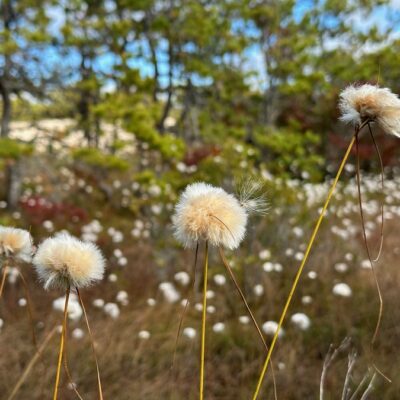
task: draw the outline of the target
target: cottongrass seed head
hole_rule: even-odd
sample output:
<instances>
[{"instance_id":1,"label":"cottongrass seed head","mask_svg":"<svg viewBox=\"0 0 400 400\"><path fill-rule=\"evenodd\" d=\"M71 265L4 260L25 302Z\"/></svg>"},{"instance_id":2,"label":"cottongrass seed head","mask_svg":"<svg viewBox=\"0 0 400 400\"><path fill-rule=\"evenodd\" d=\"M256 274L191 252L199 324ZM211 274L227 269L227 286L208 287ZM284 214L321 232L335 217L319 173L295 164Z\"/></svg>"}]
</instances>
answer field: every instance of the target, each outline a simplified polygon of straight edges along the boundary
<instances>
[{"instance_id":1,"label":"cottongrass seed head","mask_svg":"<svg viewBox=\"0 0 400 400\"><path fill-rule=\"evenodd\" d=\"M94 282L102 279L104 274L105 262L101 252L95 244L81 241L67 233L60 233L53 237L46 239L39 247L33 259L33 263L41 281L44 282L45 289L54 288L66 289L70 287L80 288L89 286Z\"/></svg>"},{"instance_id":2,"label":"cottongrass seed head","mask_svg":"<svg viewBox=\"0 0 400 400\"><path fill-rule=\"evenodd\" d=\"M239 202L246 210L249 215L253 214L266 215L270 208L265 196L264 188L264 184L261 180L255 179L250 179L246 178L241 180L236 183Z\"/></svg>"},{"instance_id":3,"label":"cottongrass seed head","mask_svg":"<svg viewBox=\"0 0 400 400\"><path fill-rule=\"evenodd\" d=\"M400 101L399 97L387 88L381 88L377 86L369 84L359 85L361 86L352 85L343 90L340 94L339 103L339 107L341 114L340 121L358 126L368 120L376 122L385 132L400 137Z\"/></svg>"},{"instance_id":4,"label":"cottongrass seed head","mask_svg":"<svg viewBox=\"0 0 400 400\"><path fill-rule=\"evenodd\" d=\"M198 241L202 240L207 241L214 246L222 246L229 249L234 249L238 247L245 235L248 213L245 207L242 206L237 198L222 189L206 183L195 183L187 186L183 192L175 208L175 212L173 216L173 222L175 233L175 237L186 247L194 247Z\"/></svg>"},{"instance_id":5,"label":"cottongrass seed head","mask_svg":"<svg viewBox=\"0 0 400 400\"><path fill-rule=\"evenodd\" d=\"M26 262L30 262L32 258L33 248L33 241L31 236L29 232L25 230L11 227L0 226L0 258L5 258L12 257Z\"/></svg>"}]
</instances>

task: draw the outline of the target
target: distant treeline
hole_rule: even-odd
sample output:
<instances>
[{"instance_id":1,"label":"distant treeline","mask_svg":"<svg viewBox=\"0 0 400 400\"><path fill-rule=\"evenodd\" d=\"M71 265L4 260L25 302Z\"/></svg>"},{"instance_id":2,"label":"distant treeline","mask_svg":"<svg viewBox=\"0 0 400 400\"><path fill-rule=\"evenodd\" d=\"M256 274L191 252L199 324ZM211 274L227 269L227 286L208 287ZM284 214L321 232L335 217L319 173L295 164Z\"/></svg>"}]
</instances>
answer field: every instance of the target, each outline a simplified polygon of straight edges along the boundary
<instances>
[{"instance_id":1,"label":"distant treeline","mask_svg":"<svg viewBox=\"0 0 400 400\"><path fill-rule=\"evenodd\" d=\"M102 121L120 126L168 158L193 157L193 146L202 144L198 153L216 152L229 139L257 148L258 162L280 159L277 168L295 173L307 172L310 157L332 155L332 138L336 146L341 146L342 125L337 124L337 94L346 85L355 81L379 83L400 92L398 61L400 43L396 30L400 14L389 2L372 0L132 0L2 0L0 4L0 55L1 135L6 138L12 118L37 119L47 117L72 117L84 134L88 146L96 147L102 131ZM394 156L389 142L387 155ZM320 165L320 160L310 160ZM292 163L294 157L299 165Z\"/></svg>"}]
</instances>

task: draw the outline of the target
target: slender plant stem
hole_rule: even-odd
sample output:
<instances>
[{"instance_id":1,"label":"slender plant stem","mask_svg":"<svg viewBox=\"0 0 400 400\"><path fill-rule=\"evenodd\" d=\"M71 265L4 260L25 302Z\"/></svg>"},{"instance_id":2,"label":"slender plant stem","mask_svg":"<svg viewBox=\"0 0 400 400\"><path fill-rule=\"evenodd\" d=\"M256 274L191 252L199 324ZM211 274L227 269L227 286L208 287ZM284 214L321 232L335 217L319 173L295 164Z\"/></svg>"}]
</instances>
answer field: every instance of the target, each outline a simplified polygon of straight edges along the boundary
<instances>
[{"instance_id":1,"label":"slender plant stem","mask_svg":"<svg viewBox=\"0 0 400 400\"><path fill-rule=\"evenodd\" d=\"M367 400L369 396L374 389L374 385L376 378L376 374L374 374L366 390L362 396L360 400Z\"/></svg>"},{"instance_id":2,"label":"slender plant stem","mask_svg":"<svg viewBox=\"0 0 400 400\"><path fill-rule=\"evenodd\" d=\"M6 279L8 270L8 266L4 265L6 266L3 266L3 272L0 287L0 298L1 298L5 284Z\"/></svg>"},{"instance_id":3,"label":"slender plant stem","mask_svg":"<svg viewBox=\"0 0 400 400\"><path fill-rule=\"evenodd\" d=\"M34 345L37 351L37 343L35 331L34 315L33 311L32 302L30 294L29 287L24 276L21 271L19 267L17 267L17 270L19 274L23 284L24 289L27 302L27 307L28 315L31 327L31 331L32 339Z\"/></svg>"},{"instance_id":4,"label":"slender plant stem","mask_svg":"<svg viewBox=\"0 0 400 400\"><path fill-rule=\"evenodd\" d=\"M360 214L361 219L363 239L371 269L373 278L376 286L379 302L379 311L374 333L370 345L371 354L373 351L374 344L379 333L383 312L383 298L374 263L379 260L383 245L383 234L384 212L383 204L381 210L381 231L379 251L377 256L373 261L368 243L366 232L362 198L360 169L359 144L358 136L356 136L356 143L357 163L356 174L358 194ZM370 125L368 124L369 131L379 157L381 168L381 177L382 193L384 193L384 175L383 164L381 156L372 132ZM373 363L372 364L375 370L384 378L389 382L392 380L387 376Z\"/></svg>"},{"instance_id":5,"label":"slender plant stem","mask_svg":"<svg viewBox=\"0 0 400 400\"><path fill-rule=\"evenodd\" d=\"M25 381L31 371L33 367L40 357L43 351L49 342L57 331L57 327L56 325L49 333L43 341L39 348L38 349L35 354L29 362L23 373L14 387L7 400L12 400L15 396Z\"/></svg>"},{"instance_id":6,"label":"slender plant stem","mask_svg":"<svg viewBox=\"0 0 400 400\"><path fill-rule=\"evenodd\" d=\"M227 261L224 253L222 248L219 248L220 254L222 261L234 284L243 302L250 317L265 348L268 350L268 347L265 340L261 330L253 314L239 285L234 274Z\"/></svg>"},{"instance_id":7,"label":"slender plant stem","mask_svg":"<svg viewBox=\"0 0 400 400\"><path fill-rule=\"evenodd\" d=\"M68 379L71 388L75 393L80 400L84 400L83 399L76 387L77 386L74 382L72 378L72 376L69 369L68 363L67 344L68 344L67 335L65 337L64 348L64 352L63 359L64 369Z\"/></svg>"},{"instance_id":8,"label":"slender plant stem","mask_svg":"<svg viewBox=\"0 0 400 400\"><path fill-rule=\"evenodd\" d=\"M184 318L186 314L188 307L191 301L194 294L194 290L196 281L196 277L197 263L199 246L199 242L197 242L195 253L193 272L193 279L191 287L190 296L186 301L183 312L182 312L179 323L176 337L175 342L173 357L171 368L171 370L174 368L175 362L178 343L180 336L181 330L183 323Z\"/></svg>"},{"instance_id":9,"label":"slender plant stem","mask_svg":"<svg viewBox=\"0 0 400 400\"><path fill-rule=\"evenodd\" d=\"M355 400L359 397L358 396L365 385L365 384L368 380L370 376L370 371L368 371L364 376L362 380L360 382L356 389L350 398L350 400Z\"/></svg>"},{"instance_id":10,"label":"slender plant stem","mask_svg":"<svg viewBox=\"0 0 400 400\"><path fill-rule=\"evenodd\" d=\"M348 400L349 395L351 394L350 383L352 379L352 372L355 366L355 365L357 358L357 354L355 350L354 349L349 353L348 358L348 367L345 379L345 382L343 386L342 396L342 400Z\"/></svg>"},{"instance_id":11,"label":"slender plant stem","mask_svg":"<svg viewBox=\"0 0 400 400\"><path fill-rule=\"evenodd\" d=\"M356 130L348 147L339 167L337 174L330 189L324 205L316 224L301 263L298 269L292 286L279 321L278 326L274 335L261 373L252 399L255 400L258 398L265 375L280 331L293 297L306 263L323 219L336 187L355 142L357 136L361 130L369 121L365 121L363 124L356 128Z\"/></svg>"},{"instance_id":12,"label":"slender plant stem","mask_svg":"<svg viewBox=\"0 0 400 400\"><path fill-rule=\"evenodd\" d=\"M251 319L266 350L267 353L269 350L261 330L256 320L256 319L249 306L243 292L240 287L234 274L226 258L222 247L220 247L219 250L222 261L234 284L240 296ZM270 362L273 381L274 390L274 394L275 400L277 400L277 392L275 374L273 365L272 360Z\"/></svg>"},{"instance_id":13,"label":"slender plant stem","mask_svg":"<svg viewBox=\"0 0 400 400\"><path fill-rule=\"evenodd\" d=\"M92 351L96 367L97 377L99 396L99 400L103 400L102 386L98 361L95 348L93 335L90 327L89 322L86 311L80 292L78 288L76 286L76 290L79 300L80 304L82 308L90 339Z\"/></svg>"},{"instance_id":14,"label":"slender plant stem","mask_svg":"<svg viewBox=\"0 0 400 400\"><path fill-rule=\"evenodd\" d=\"M208 268L208 243L206 240L205 249L204 272L203 280L204 278L203 287L203 298L202 321L202 327L201 344L200 367L200 394L199 396L200 400L204 400L204 380L205 358L205 350L206 328L206 324L207 290Z\"/></svg>"},{"instance_id":15,"label":"slender plant stem","mask_svg":"<svg viewBox=\"0 0 400 400\"><path fill-rule=\"evenodd\" d=\"M378 294L379 300L379 311L378 318L375 329L373 337L371 343L372 347L378 335L379 330L381 322L383 311L383 300L373 261L371 255L366 234L365 221L362 202L361 184L360 169L360 160L359 153L358 149L359 145L358 137L356 137L357 161L357 167L356 171L358 195L359 199L359 206L361 219L363 238L369 262L371 267L372 273L376 286Z\"/></svg>"},{"instance_id":16,"label":"slender plant stem","mask_svg":"<svg viewBox=\"0 0 400 400\"><path fill-rule=\"evenodd\" d=\"M53 400L57 400L58 394L58 389L60 378L60 376L62 361L64 350L64 345L67 326L68 309L68 305L70 292L70 287L68 287L66 291L66 295L64 309L64 316L62 329L61 336L59 353L57 370L56 374L56 378L53 397Z\"/></svg>"},{"instance_id":17,"label":"slender plant stem","mask_svg":"<svg viewBox=\"0 0 400 400\"><path fill-rule=\"evenodd\" d=\"M385 181L384 173L384 169L383 160L378 146L371 128L370 124L368 124L368 126L369 132L375 148L379 161L381 173L381 177L380 181L381 185L382 197L385 193L384 188L384 179ZM379 259L381 255L383 247L384 237L384 201L382 201L381 206L381 213L380 217L381 221L380 234L380 242L377 256L373 259L373 262L377 262Z\"/></svg>"}]
</instances>

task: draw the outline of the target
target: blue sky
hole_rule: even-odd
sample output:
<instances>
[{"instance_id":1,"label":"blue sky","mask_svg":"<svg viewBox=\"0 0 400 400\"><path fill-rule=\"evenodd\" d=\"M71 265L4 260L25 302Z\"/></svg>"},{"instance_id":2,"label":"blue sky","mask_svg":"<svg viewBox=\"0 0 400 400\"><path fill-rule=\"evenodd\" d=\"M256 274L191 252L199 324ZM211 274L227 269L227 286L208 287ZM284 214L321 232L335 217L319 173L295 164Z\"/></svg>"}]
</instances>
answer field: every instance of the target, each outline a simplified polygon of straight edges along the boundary
<instances>
[{"instance_id":1,"label":"blue sky","mask_svg":"<svg viewBox=\"0 0 400 400\"><path fill-rule=\"evenodd\" d=\"M385 44L389 41L400 37L400 23L394 24L393 19L400 21L400 0L391 0L389 5L375 7L372 13L366 15L358 11L354 12L348 21L355 29L361 32L367 31L373 26L377 26L380 32L384 32L393 26L397 27L389 31ZM251 80L252 85L256 87L262 87L266 84L266 80L263 55L259 46L255 44L248 48L244 53L246 60L243 66L250 72L255 72ZM133 68L138 69L143 77L149 76L153 76L154 73L152 64L146 61L149 56L149 50L145 41L138 41L131 46L132 52L136 52L140 46L144 54L145 58L133 58L129 61L129 65ZM50 32L57 33L64 22L64 16L61 7L56 7L48 8L47 12L51 19ZM117 59L113 55L105 53L96 59L95 71L108 73ZM162 42L158 49L159 69L162 76L161 83L164 87L167 83L167 76L168 71L165 50L166 45ZM295 17L300 18L309 8L312 4L312 0L299 0L295 10ZM61 61L68 64L72 70L78 67L80 62L79 54L71 52ZM340 47L343 43L343 38L332 38L327 41L326 46L330 48ZM54 51L48 50L46 57L54 58L54 62L59 62L58 57ZM359 51L372 51L376 48L366 43L364 48ZM253 36L257 33L255 29L251 27L246 27L248 34ZM239 21L233 29L243 29ZM108 89L112 90L113 86L112 82L109 82ZM138 20L142 17L139 11L136 16ZM197 83L201 83L200 78Z\"/></svg>"}]
</instances>

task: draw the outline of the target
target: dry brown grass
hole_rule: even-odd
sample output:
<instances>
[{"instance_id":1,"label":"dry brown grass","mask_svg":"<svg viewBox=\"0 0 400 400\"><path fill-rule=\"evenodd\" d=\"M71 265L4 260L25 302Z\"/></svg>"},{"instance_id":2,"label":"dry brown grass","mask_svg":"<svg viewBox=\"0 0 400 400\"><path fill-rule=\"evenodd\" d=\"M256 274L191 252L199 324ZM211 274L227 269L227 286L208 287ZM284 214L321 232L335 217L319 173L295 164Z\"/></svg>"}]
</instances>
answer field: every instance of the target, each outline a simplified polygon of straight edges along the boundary
<instances>
[{"instance_id":1,"label":"dry brown grass","mask_svg":"<svg viewBox=\"0 0 400 400\"><path fill-rule=\"evenodd\" d=\"M83 293L95 339L102 377L105 398L120 400L185 400L198 399L198 366L200 313L190 308L183 326L193 326L198 332L195 340L180 338L174 371L170 371L181 306L166 304L156 292L160 277L169 277L177 265L192 265L191 253L171 255L167 266L162 271L155 264L151 246L131 246L123 251L132 261L132 267L117 270L118 285L107 282ZM359 269L359 261L366 258L361 238L348 244L334 240L328 229L324 229L312 254L308 268L318 271L318 278L312 281L304 275L290 312L303 311L312 319L312 327L306 332L299 332L287 321L284 327L287 335L279 342L273 357L275 365L284 364L276 372L279 400L301 400L318 398L320 377L323 361L331 343L339 344L345 336L351 336L359 357L354 373L355 383L361 379L369 364L369 345L377 318L378 301L370 270ZM218 308L216 314L208 316L210 330L207 335L206 380L206 399L237 400L250 398L266 354L251 325L243 326L238 323L237 317L246 313L229 281L224 287L213 287L217 294L211 302ZM386 238L384 251L378 269L385 305L381 331L375 347L374 358L376 363L394 382L389 385L379 378L376 390L370 399L397 400L400 392L399 367L397 349L400 338L400 320L398 283L400 279L398 238L399 222L394 220L385 227ZM34 352L26 310L17 305L17 300L24 295L20 283L6 286L0 309L5 325L0 335L0 399L5 398L23 372ZM242 274L237 270L242 285L259 322L278 318L296 269L296 262L282 257L284 272L280 274L261 273L259 263L239 256L245 268ZM71 373L85 399L97 399L95 367L87 334L81 341L71 338L71 330L76 327L84 328L84 323L70 323L68 339L68 355ZM55 338L19 392L17 400L50 398L53 388L59 338ZM37 321L42 321L37 327L39 343L54 324L61 324L62 314L51 310L51 301L60 294L54 292L46 293L41 290L32 272L25 268L30 283ZM91 301L98 296L112 302L118 289L124 289L129 293L130 305L121 309L121 317L113 321L101 311L91 306ZM326 400L340 398L346 372L347 357L345 353L330 368L326 382ZM357 257L343 276L333 272L332 266L350 249ZM346 281L354 291L351 298L338 298L332 295L332 286L339 279ZM68 388L64 373L60 393L60 400L76 399L74 393ZM255 298L251 289L255 282L262 282L266 290L263 298ZM226 331L221 334L213 333L210 328L217 320L226 322ZM269 376L263 388L262 399L272 399L272 384ZM224 271L214 254L210 262L211 275L216 271ZM148 341L137 338L137 332L147 328L152 335ZM314 302L306 307L300 300L305 294L312 294ZM155 307L147 307L145 300L156 295L158 302ZM271 236L271 246L284 247L277 235ZM202 296L196 293L196 302Z\"/></svg>"},{"instance_id":2,"label":"dry brown grass","mask_svg":"<svg viewBox=\"0 0 400 400\"><path fill-rule=\"evenodd\" d=\"M196 399L198 389L198 341L181 338L174 370L170 371L180 307L161 303L152 309L144 304L146 294L154 290L155 279L149 271L143 251L136 270L124 271L121 276L132 301L117 320L108 319L101 311L89 306L89 316L93 328L103 381L105 398L122 400L141 399ZM376 319L378 303L369 270L356 269L345 278L355 293L351 299L336 298L331 293L331 285L334 280L330 267L340 249L324 233L312 258L311 266L319 272L318 280L303 282L291 310L306 309L298 302L302 294L315 292L314 302L305 310L314 323L309 331L302 333L286 325L286 337L279 341L274 358L275 363L283 362L285 366L276 372L279 398L284 400L317 398L319 381L323 360L331 342L338 344L346 336L351 336L360 356L355 372L355 378L360 379L368 366L368 348ZM243 314L242 306L231 298L235 296L232 286L227 286L218 293L218 316L209 316L210 324L221 318L227 322L227 330L222 334L208 333L206 376L207 399L248 399L250 395L265 355L258 339L250 326L242 326L237 323L237 316ZM397 264L398 256L392 252L397 242L397 225L391 223L386 230L387 238L379 272L385 303L384 317L381 331L374 353L375 361L393 380L391 386L380 380L374 399L396 400L400 389L400 383L397 378L398 360L396 348L400 338L398 295L400 272ZM7 286L1 308L6 324L0 336L0 393L9 393L35 351L31 343L25 310L15 305L21 294L21 286ZM88 336L79 341L68 337L68 351L71 373L85 399L95 399L97 395L95 371L91 356ZM52 392L57 354L57 340L53 340L18 395L17 399L32 399L49 398ZM267 290L265 298L252 302L260 321L277 317L294 270L287 268L283 276L264 277ZM54 293L46 294L32 284L37 320L44 321L38 332L40 341L53 325L61 322L61 313L48 312ZM326 389L330 399L337 399L341 392L348 359L344 356L330 368ZM105 285L83 294L87 304L98 295L105 297L110 284ZM199 333L200 313L190 309L185 324L195 327ZM74 399L74 393L65 386L67 382L64 376L60 399ZM138 339L137 332L141 329L149 329L153 334L148 341ZM269 379L262 398L272 398L271 383ZM256 278L250 276L251 270L246 274L245 283ZM70 323L70 331L75 326L84 326L79 323Z\"/></svg>"}]
</instances>

